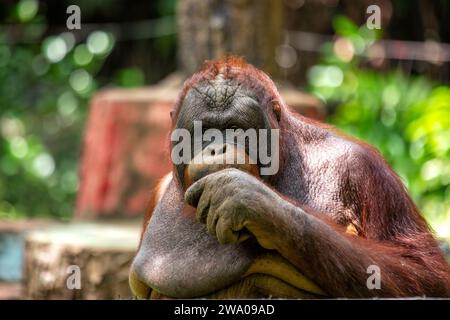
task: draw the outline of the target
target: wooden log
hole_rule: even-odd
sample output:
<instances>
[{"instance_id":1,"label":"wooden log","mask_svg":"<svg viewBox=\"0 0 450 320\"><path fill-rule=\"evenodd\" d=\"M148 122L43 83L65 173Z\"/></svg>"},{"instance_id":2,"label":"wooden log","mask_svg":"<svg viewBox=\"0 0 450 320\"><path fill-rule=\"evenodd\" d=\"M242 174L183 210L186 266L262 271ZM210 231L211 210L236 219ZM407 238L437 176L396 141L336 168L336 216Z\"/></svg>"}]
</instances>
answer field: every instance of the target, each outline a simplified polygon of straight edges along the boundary
<instances>
[{"instance_id":1,"label":"wooden log","mask_svg":"<svg viewBox=\"0 0 450 320\"><path fill-rule=\"evenodd\" d=\"M113 299L130 298L131 294L128 283L128 275L130 264L137 249L140 232L140 227L138 223L75 223L32 231L26 236L25 249L25 297L31 299Z\"/></svg>"}]
</instances>

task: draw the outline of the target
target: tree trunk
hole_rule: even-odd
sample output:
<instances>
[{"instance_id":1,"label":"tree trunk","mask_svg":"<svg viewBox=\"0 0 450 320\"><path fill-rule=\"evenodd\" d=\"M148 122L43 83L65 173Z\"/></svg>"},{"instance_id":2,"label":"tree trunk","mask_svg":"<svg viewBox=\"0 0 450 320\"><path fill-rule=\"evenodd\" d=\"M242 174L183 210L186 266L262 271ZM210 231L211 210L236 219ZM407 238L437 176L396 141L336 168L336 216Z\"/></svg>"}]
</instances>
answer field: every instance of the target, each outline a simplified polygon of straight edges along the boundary
<instances>
[{"instance_id":1,"label":"tree trunk","mask_svg":"<svg viewBox=\"0 0 450 320\"><path fill-rule=\"evenodd\" d=\"M275 49L281 42L283 5L282 1L262 0L240 0L226 1L212 0L208 1L188 0L179 0L177 9L178 23L179 59L182 71L189 75L193 73L208 59L215 59L231 53L243 56L247 61L269 73L272 77L276 75L278 68L275 62Z\"/></svg>"}]
</instances>

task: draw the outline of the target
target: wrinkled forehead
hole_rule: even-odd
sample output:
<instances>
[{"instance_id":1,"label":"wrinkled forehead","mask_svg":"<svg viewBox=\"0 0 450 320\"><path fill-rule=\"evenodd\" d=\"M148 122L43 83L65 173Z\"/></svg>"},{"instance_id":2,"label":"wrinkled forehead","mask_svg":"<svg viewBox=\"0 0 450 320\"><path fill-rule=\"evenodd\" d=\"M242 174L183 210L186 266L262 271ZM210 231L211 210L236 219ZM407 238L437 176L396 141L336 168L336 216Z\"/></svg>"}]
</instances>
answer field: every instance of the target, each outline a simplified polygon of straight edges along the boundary
<instances>
[{"instance_id":1,"label":"wrinkled forehead","mask_svg":"<svg viewBox=\"0 0 450 320\"><path fill-rule=\"evenodd\" d=\"M263 72L247 64L237 66L229 65L224 65L217 67L212 63L209 68L204 69L194 75L185 82L182 90L172 111L172 115L173 125L176 126L183 109L189 108L192 117L200 116L206 106L208 110L223 110L232 103L243 103L248 106L252 107L256 104L263 113L268 112L272 101L282 101L275 86L271 79Z\"/></svg>"},{"instance_id":2,"label":"wrinkled forehead","mask_svg":"<svg viewBox=\"0 0 450 320\"><path fill-rule=\"evenodd\" d=\"M253 104L261 104L261 99L254 90L245 83L235 78L226 78L221 74L212 79L205 79L193 85L187 92L184 100L182 106L191 105L193 101L194 104L201 103L209 109L224 110L237 101L245 99L249 101L253 100Z\"/></svg>"},{"instance_id":3,"label":"wrinkled forehead","mask_svg":"<svg viewBox=\"0 0 450 320\"><path fill-rule=\"evenodd\" d=\"M235 125L239 127L247 127L260 128L267 126L266 120L263 115L261 103L258 96L254 94L251 89L243 86L234 80L221 78L208 81L201 82L190 88L182 104L176 123L176 127L191 128L193 125L192 120L201 121L204 126L218 128L221 126L225 126Z\"/></svg>"}]
</instances>

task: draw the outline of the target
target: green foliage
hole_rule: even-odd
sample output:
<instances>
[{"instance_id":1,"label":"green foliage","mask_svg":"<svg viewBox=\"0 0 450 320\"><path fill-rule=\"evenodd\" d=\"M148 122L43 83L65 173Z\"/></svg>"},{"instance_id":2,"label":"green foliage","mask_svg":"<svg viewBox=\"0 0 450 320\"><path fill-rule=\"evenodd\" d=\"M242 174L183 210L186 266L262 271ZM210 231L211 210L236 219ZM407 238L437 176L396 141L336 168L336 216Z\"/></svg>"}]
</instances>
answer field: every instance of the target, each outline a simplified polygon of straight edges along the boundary
<instances>
[{"instance_id":1,"label":"green foliage","mask_svg":"<svg viewBox=\"0 0 450 320\"><path fill-rule=\"evenodd\" d=\"M368 49L380 35L363 26L359 28L345 17L337 17L333 23L339 36L335 43L328 43L323 46L321 62L309 70L309 90L330 106L336 106L330 116L329 121L350 134L358 137L377 147L399 175L431 225L440 236L450 237L450 87L443 85L438 85L421 76L407 76L397 70L381 73L368 69L361 68L362 61L356 54L371 53Z\"/></svg>"},{"instance_id":2,"label":"green foliage","mask_svg":"<svg viewBox=\"0 0 450 320\"><path fill-rule=\"evenodd\" d=\"M51 216L64 219L71 216L73 209L73 203L77 188L77 162L88 100L99 86L96 76L114 45L114 38L104 31L93 31L84 42L77 44L72 34L67 32L56 36L42 37L46 24L44 17L39 14L39 3L35 0L22 0L13 7L6 20L15 25L17 34L10 38L4 29L0 34L0 218ZM131 79L124 81L129 85L141 83L142 79L135 75L131 75Z\"/></svg>"},{"instance_id":3,"label":"green foliage","mask_svg":"<svg viewBox=\"0 0 450 320\"><path fill-rule=\"evenodd\" d=\"M144 75L142 71L136 68L128 68L120 70L117 74L115 82L119 85L123 87L133 87L140 86L144 84Z\"/></svg>"}]
</instances>

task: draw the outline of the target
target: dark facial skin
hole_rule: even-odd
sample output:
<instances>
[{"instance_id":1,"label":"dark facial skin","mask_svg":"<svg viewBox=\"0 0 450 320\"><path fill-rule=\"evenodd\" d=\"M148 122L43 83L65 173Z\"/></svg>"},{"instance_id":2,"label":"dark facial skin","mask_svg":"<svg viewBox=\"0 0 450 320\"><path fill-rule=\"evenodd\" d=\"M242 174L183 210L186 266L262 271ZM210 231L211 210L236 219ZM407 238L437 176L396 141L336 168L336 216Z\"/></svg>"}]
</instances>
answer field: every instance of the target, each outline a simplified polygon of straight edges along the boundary
<instances>
[{"instance_id":1,"label":"dark facial skin","mask_svg":"<svg viewBox=\"0 0 450 320\"><path fill-rule=\"evenodd\" d=\"M450 270L426 224L406 192L400 180L376 151L369 146L341 135L332 129L290 113L281 102L281 109L269 107L267 97L263 99L260 92L273 92L275 99L281 100L273 85L263 81L260 72L251 67L239 65L225 76L220 72L214 76L207 74L208 81L201 81L189 87L176 120L176 127L191 129L194 120L202 120L208 127L222 130L231 126L243 128L280 128L281 165L278 173L266 180L233 167L208 174L187 188L183 186L183 168L177 167L157 203L151 210L151 218L145 227L139 251L134 261L130 278L131 286L138 296L186 298L200 297L241 298L279 297L300 298L323 297L353 297L450 296ZM373 290L367 286L367 267L377 265L381 271L381 288ZM217 62L211 69L216 70L224 64L224 69L230 70L229 62ZM254 81L252 86L236 78Z\"/></svg>"},{"instance_id":2,"label":"dark facial skin","mask_svg":"<svg viewBox=\"0 0 450 320\"><path fill-rule=\"evenodd\" d=\"M217 129L221 131L225 134L226 129L241 129L245 131L250 128L254 129L258 132L259 129L272 129L266 116L262 111L256 97L252 95L251 91L241 87L236 81L228 80L219 77L217 80L213 80L201 83L193 87L188 92L180 112L177 118L175 129L185 128L190 132L192 137L194 137L194 121L201 121L203 130L212 129ZM185 164L176 165L176 167L180 180L183 181L183 175ZM194 152L194 145L192 140L192 152ZM239 147L248 149L248 145ZM237 141L228 141L229 143L233 144ZM208 146L204 143L203 148ZM191 157L196 156L192 153Z\"/></svg>"}]
</instances>

